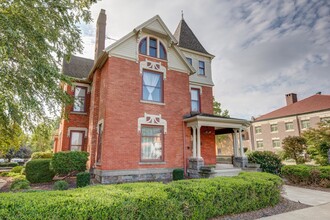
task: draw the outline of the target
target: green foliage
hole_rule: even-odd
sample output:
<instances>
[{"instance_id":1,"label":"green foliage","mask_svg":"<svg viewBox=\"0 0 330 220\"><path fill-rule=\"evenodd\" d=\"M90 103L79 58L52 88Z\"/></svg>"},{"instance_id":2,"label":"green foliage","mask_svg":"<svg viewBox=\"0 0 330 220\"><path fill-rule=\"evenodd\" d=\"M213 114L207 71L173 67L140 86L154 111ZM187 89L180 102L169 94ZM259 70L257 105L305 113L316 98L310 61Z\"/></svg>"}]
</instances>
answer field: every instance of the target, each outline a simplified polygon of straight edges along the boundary
<instances>
[{"instance_id":1,"label":"green foliage","mask_svg":"<svg viewBox=\"0 0 330 220\"><path fill-rule=\"evenodd\" d=\"M7 163L0 163L0 167L13 167L18 166L18 163L14 162L9 162Z\"/></svg>"},{"instance_id":2,"label":"green foliage","mask_svg":"<svg viewBox=\"0 0 330 220\"><path fill-rule=\"evenodd\" d=\"M31 137L31 144L33 151L41 151L37 153L39 153L47 151L49 151L52 149L53 141L53 134L56 127L58 127L56 121L57 123L56 119L55 121L50 121L47 123L42 123L40 124L35 128Z\"/></svg>"},{"instance_id":3,"label":"green foliage","mask_svg":"<svg viewBox=\"0 0 330 220\"><path fill-rule=\"evenodd\" d=\"M328 165L328 157L327 153L330 148L330 121L320 123L318 127L316 128L311 128L304 132L303 136L306 140L308 148L307 151L311 158L315 160L318 164L323 165L323 166Z\"/></svg>"},{"instance_id":4,"label":"green foliage","mask_svg":"<svg viewBox=\"0 0 330 220\"><path fill-rule=\"evenodd\" d=\"M58 86L60 81L71 82L59 69L62 63L63 58L69 60L70 55L82 52L83 47L79 29L77 24L84 22L89 23L91 19L89 8L97 0L91 0L69 1L64 0L50 1L28 0L17 0L13 1L0 1L0 25L1 29L0 48L0 124L5 126L14 122L26 126L33 127L35 122L46 120L47 116L46 112L56 113L60 104L71 102L71 98Z\"/></svg>"},{"instance_id":5,"label":"green foliage","mask_svg":"<svg viewBox=\"0 0 330 220\"><path fill-rule=\"evenodd\" d=\"M77 178L76 181L77 188L84 187L90 185L90 178L91 180L90 173L88 172L81 172L77 174Z\"/></svg>"},{"instance_id":6,"label":"green foliage","mask_svg":"<svg viewBox=\"0 0 330 220\"><path fill-rule=\"evenodd\" d=\"M13 191L18 191L24 189L29 189L30 187L30 182L26 180L18 179L14 181L13 181L10 187L10 190Z\"/></svg>"},{"instance_id":7,"label":"green foliage","mask_svg":"<svg viewBox=\"0 0 330 220\"><path fill-rule=\"evenodd\" d=\"M283 142L283 159L294 159L297 164L301 164L305 163L305 158L303 155L307 148L306 144L306 140L302 137L298 136L289 136L285 138L284 138L282 144Z\"/></svg>"},{"instance_id":8,"label":"green foliage","mask_svg":"<svg viewBox=\"0 0 330 220\"><path fill-rule=\"evenodd\" d=\"M78 151L69 151L67 152L61 152L55 153L52 159L52 165L55 172L55 173L63 175L64 174L68 174L75 171L82 172L86 170L86 164L88 160L88 155L90 155L86 152Z\"/></svg>"},{"instance_id":9,"label":"green foliage","mask_svg":"<svg viewBox=\"0 0 330 220\"><path fill-rule=\"evenodd\" d=\"M274 153L270 151L256 151L249 154L248 155L248 161L251 163L255 163L260 164L260 168L261 168L263 172L266 172L279 175L278 174L280 173L282 165L280 157Z\"/></svg>"},{"instance_id":10,"label":"green foliage","mask_svg":"<svg viewBox=\"0 0 330 220\"><path fill-rule=\"evenodd\" d=\"M330 188L330 166L318 166L298 165L289 165L282 167L282 176L287 179L292 183L297 184L308 185L313 184L323 186L329 186Z\"/></svg>"},{"instance_id":11,"label":"green foliage","mask_svg":"<svg viewBox=\"0 0 330 220\"><path fill-rule=\"evenodd\" d=\"M55 175L54 171L50 168L51 159L36 159L28 162L25 169L26 175L27 180L31 182L32 183L37 183L48 182L52 181L52 180Z\"/></svg>"},{"instance_id":12,"label":"green foliage","mask_svg":"<svg viewBox=\"0 0 330 220\"><path fill-rule=\"evenodd\" d=\"M23 168L23 166L15 166L17 167L13 167L10 172L17 173L19 173L20 174Z\"/></svg>"},{"instance_id":13,"label":"green foliage","mask_svg":"<svg viewBox=\"0 0 330 220\"><path fill-rule=\"evenodd\" d=\"M49 151L45 152L35 152L31 155L31 159L45 159L49 158L49 159L53 157L53 153Z\"/></svg>"},{"instance_id":14,"label":"green foliage","mask_svg":"<svg viewBox=\"0 0 330 220\"><path fill-rule=\"evenodd\" d=\"M36 192L10 194L6 193L0 194L0 219L50 219L55 217L59 219L171 219L207 219L216 216L236 213L255 210L277 204L280 199L280 189L282 183L280 177L265 173L243 173L236 177L219 177L211 179L183 180L172 182L168 184L156 183L136 183L113 185L101 185L82 188L66 191Z\"/></svg>"},{"instance_id":15,"label":"green foliage","mask_svg":"<svg viewBox=\"0 0 330 220\"><path fill-rule=\"evenodd\" d=\"M65 181L64 180L60 180L60 181L55 182L53 188L55 190L67 190L69 188L69 184Z\"/></svg>"},{"instance_id":16,"label":"green foliage","mask_svg":"<svg viewBox=\"0 0 330 220\"><path fill-rule=\"evenodd\" d=\"M183 180L184 178L184 170L182 169L174 169L173 172L173 178L174 182L176 180Z\"/></svg>"},{"instance_id":17,"label":"green foliage","mask_svg":"<svg viewBox=\"0 0 330 220\"><path fill-rule=\"evenodd\" d=\"M223 110L222 111L220 102L217 102L213 96L213 114L216 115L224 117L230 117L229 112L228 110Z\"/></svg>"}]
</instances>

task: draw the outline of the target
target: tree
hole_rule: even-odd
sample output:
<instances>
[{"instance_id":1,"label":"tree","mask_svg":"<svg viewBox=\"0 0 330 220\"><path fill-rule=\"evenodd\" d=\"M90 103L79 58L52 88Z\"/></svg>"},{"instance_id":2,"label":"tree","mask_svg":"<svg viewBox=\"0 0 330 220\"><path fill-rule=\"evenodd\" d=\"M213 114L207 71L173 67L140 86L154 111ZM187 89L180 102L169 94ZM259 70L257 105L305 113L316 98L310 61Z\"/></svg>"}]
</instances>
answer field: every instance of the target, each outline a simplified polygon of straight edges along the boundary
<instances>
[{"instance_id":1,"label":"tree","mask_svg":"<svg viewBox=\"0 0 330 220\"><path fill-rule=\"evenodd\" d=\"M20 147L21 146L25 144L27 140L27 136L25 135L23 131L18 124L14 123L14 124L7 129L0 124L0 155L4 156L9 160L13 157L15 153Z\"/></svg>"},{"instance_id":2,"label":"tree","mask_svg":"<svg viewBox=\"0 0 330 220\"><path fill-rule=\"evenodd\" d=\"M305 163L305 157L303 156L302 155L307 148L306 144L306 140L302 137L298 136L289 136L285 138L284 138L282 143L283 145L283 159L294 159L297 164L300 164Z\"/></svg>"},{"instance_id":3,"label":"tree","mask_svg":"<svg viewBox=\"0 0 330 220\"><path fill-rule=\"evenodd\" d=\"M31 142L30 142L32 150L35 152L43 152L48 151L52 149L53 141L54 126L57 126L50 122L48 123L42 123L40 124L35 128L33 133L31 137Z\"/></svg>"},{"instance_id":4,"label":"tree","mask_svg":"<svg viewBox=\"0 0 330 220\"><path fill-rule=\"evenodd\" d=\"M328 165L328 151L330 148L330 121L326 121L319 124L317 128L311 128L306 131L302 134L303 136L306 140L308 148L307 151L310 154L311 158L315 160L318 164L323 165Z\"/></svg>"},{"instance_id":5,"label":"tree","mask_svg":"<svg viewBox=\"0 0 330 220\"><path fill-rule=\"evenodd\" d=\"M12 1L1 1L0 6L0 122L1 126L9 130L13 122L30 128L35 126L37 121L42 121L47 118L45 112L56 113L60 104L67 104L73 101L59 86L60 81L70 83L70 79L60 73L59 67L64 59L69 60L71 54L78 52L82 52L83 47L79 29L76 24L83 22L89 23L91 19L89 8L97 0L91 0L69 1L63 0L51 1L29 0L16 0Z\"/></svg>"},{"instance_id":6,"label":"tree","mask_svg":"<svg viewBox=\"0 0 330 220\"><path fill-rule=\"evenodd\" d=\"M216 101L214 97L213 98L213 114L216 115L224 117L230 117L229 115L229 111L227 110L222 110L221 107L221 103Z\"/></svg>"},{"instance_id":7,"label":"tree","mask_svg":"<svg viewBox=\"0 0 330 220\"><path fill-rule=\"evenodd\" d=\"M31 157L32 151L30 147L26 146L23 146L19 148L17 152L16 150L14 157L21 158L22 158L26 159Z\"/></svg>"}]
</instances>

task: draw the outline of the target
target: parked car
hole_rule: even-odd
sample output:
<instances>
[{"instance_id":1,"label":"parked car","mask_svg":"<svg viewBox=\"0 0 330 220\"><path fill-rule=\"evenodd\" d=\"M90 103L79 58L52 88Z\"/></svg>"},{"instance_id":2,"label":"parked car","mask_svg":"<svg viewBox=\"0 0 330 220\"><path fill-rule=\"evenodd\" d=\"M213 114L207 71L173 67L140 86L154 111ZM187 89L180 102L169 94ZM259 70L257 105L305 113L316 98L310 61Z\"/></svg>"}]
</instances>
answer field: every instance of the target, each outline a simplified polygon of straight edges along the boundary
<instances>
[{"instance_id":1,"label":"parked car","mask_svg":"<svg viewBox=\"0 0 330 220\"><path fill-rule=\"evenodd\" d=\"M4 163L5 161L5 159L0 158L0 163Z\"/></svg>"},{"instance_id":2,"label":"parked car","mask_svg":"<svg viewBox=\"0 0 330 220\"><path fill-rule=\"evenodd\" d=\"M24 163L24 159L18 158L15 158L11 159L11 162Z\"/></svg>"}]
</instances>

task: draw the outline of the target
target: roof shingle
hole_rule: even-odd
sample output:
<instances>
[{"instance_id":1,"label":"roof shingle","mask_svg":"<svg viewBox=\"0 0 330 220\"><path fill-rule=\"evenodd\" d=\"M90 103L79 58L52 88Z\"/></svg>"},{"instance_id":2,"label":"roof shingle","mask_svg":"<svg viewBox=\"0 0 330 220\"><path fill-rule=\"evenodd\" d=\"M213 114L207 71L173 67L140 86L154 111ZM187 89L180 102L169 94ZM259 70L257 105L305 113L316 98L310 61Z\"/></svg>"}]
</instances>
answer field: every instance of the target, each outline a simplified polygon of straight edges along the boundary
<instances>
[{"instance_id":1,"label":"roof shingle","mask_svg":"<svg viewBox=\"0 0 330 220\"><path fill-rule=\"evenodd\" d=\"M174 34L174 37L178 40L179 44L178 44L180 47L188 49L206 54L209 54L202 45L197 38L185 21L186 20L182 19L179 24Z\"/></svg>"},{"instance_id":2,"label":"roof shingle","mask_svg":"<svg viewBox=\"0 0 330 220\"><path fill-rule=\"evenodd\" d=\"M90 59L75 56L71 56L70 62L65 62L67 61L63 60L63 65L62 70L63 74L74 78L82 79L87 78L88 75L94 64L94 61Z\"/></svg>"},{"instance_id":3,"label":"roof shingle","mask_svg":"<svg viewBox=\"0 0 330 220\"><path fill-rule=\"evenodd\" d=\"M261 116L255 119L255 121L261 121L271 119L278 118L295 115L320 111L326 110L330 110L330 95L324 95L316 94L300 101L294 103L281 108Z\"/></svg>"}]
</instances>

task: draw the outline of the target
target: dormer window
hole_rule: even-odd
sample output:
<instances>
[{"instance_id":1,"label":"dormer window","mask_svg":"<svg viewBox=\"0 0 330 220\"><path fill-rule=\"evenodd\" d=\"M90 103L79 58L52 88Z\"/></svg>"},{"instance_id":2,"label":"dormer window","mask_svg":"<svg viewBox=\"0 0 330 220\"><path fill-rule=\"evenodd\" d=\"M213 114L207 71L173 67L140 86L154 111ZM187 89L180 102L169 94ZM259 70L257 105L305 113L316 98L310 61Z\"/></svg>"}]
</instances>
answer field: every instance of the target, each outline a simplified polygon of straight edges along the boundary
<instances>
[{"instance_id":1,"label":"dormer window","mask_svg":"<svg viewBox=\"0 0 330 220\"><path fill-rule=\"evenodd\" d=\"M201 75L205 75L205 62L203 61L199 61L199 70L198 74Z\"/></svg>"},{"instance_id":2,"label":"dormer window","mask_svg":"<svg viewBox=\"0 0 330 220\"><path fill-rule=\"evenodd\" d=\"M140 54L148 55L152 57L158 58L166 60L167 59L167 55L166 50L162 42L159 40L155 38L149 37L144 37L140 42L139 46L139 50Z\"/></svg>"}]
</instances>

